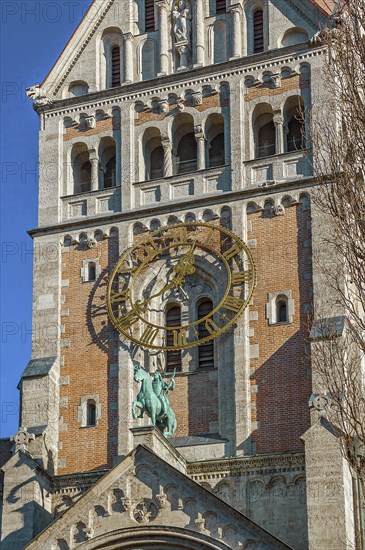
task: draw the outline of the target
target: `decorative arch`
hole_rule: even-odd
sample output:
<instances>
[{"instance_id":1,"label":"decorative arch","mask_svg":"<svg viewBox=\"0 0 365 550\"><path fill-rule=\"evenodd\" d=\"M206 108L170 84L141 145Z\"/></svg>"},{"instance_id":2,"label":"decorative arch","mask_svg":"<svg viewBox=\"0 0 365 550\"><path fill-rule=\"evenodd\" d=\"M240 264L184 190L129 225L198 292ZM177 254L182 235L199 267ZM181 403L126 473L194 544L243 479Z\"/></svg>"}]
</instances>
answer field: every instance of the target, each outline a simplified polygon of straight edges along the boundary
<instances>
[{"instance_id":1,"label":"decorative arch","mask_svg":"<svg viewBox=\"0 0 365 550\"><path fill-rule=\"evenodd\" d=\"M255 108L253 114L253 119L252 119L255 149L254 154L255 158L259 158L274 155L276 152L276 133L273 119L274 115L273 110L271 105L267 103L260 103Z\"/></svg>"},{"instance_id":2,"label":"decorative arch","mask_svg":"<svg viewBox=\"0 0 365 550\"><path fill-rule=\"evenodd\" d=\"M159 129L154 127L150 127L145 130L142 139L142 156L143 162L141 162L141 170L144 170L144 174L140 174L140 178L147 180L157 179L163 177L164 153L161 141L161 134Z\"/></svg>"},{"instance_id":3,"label":"decorative arch","mask_svg":"<svg viewBox=\"0 0 365 550\"><path fill-rule=\"evenodd\" d=\"M110 27L112 28L105 29L102 36L101 68L102 72L101 79L102 88L110 88L120 86L123 78L122 61L123 46L122 31L117 27Z\"/></svg>"},{"instance_id":4,"label":"decorative arch","mask_svg":"<svg viewBox=\"0 0 365 550\"><path fill-rule=\"evenodd\" d=\"M112 137L108 136L101 139L99 146L99 188L103 189L117 186L116 175L116 145L115 141Z\"/></svg>"},{"instance_id":5,"label":"decorative arch","mask_svg":"<svg viewBox=\"0 0 365 550\"><path fill-rule=\"evenodd\" d=\"M214 113L209 115L206 121L205 126L206 145L207 149L206 154L206 164L209 168L225 165L225 130L224 119L222 115L218 113Z\"/></svg>"},{"instance_id":6,"label":"decorative arch","mask_svg":"<svg viewBox=\"0 0 365 550\"><path fill-rule=\"evenodd\" d=\"M175 118L172 126L173 148L175 153L174 158L174 174L180 174L195 171L197 170L197 145L194 130L194 121L192 115L185 113L180 113Z\"/></svg>"},{"instance_id":7,"label":"decorative arch","mask_svg":"<svg viewBox=\"0 0 365 550\"><path fill-rule=\"evenodd\" d=\"M79 142L74 144L71 150L71 166L73 189L73 193L77 194L91 191L91 163L89 157L89 151L87 146L84 142Z\"/></svg>"},{"instance_id":8,"label":"decorative arch","mask_svg":"<svg viewBox=\"0 0 365 550\"><path fill-rule=\"evenodd\" d=\"M89 88L88 84L84 81L79 80L81 81L75 81L71 82L68 88L68 93L69 97L77 97L85 95L89 92Z\"/></svg>"},{"instance_id":9,"label":"decorative arch","mask_svg":"<svg viewBox=\"0 0 365 550\"><path fill-rule=\"evenodd\" d=\"M163 541L163 547L167 550L174 550L178 548L182 550L230 550L231 546L220 540L214 539L202 533L193 531L189 529L174 527L159 527L133 526L133 528L122 529L107 533L88 541L82 545L82 550L97 550L105 548L108 543L111 548L121 550L141 547L156 550L161 548L161 541Z\"/></svg>"}]
</instances>

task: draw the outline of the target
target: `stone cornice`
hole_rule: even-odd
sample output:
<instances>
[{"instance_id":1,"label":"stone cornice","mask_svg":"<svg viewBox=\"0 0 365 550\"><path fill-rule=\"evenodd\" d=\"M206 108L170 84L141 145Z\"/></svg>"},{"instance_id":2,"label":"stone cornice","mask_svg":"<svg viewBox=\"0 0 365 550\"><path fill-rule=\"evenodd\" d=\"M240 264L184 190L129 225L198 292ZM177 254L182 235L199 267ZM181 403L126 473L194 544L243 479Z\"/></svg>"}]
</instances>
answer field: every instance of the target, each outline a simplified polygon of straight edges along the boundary
<instances>
[{"instance_id":1,"label":"stone cornice","mask_svg":"<svg viewBox=\"0 0 365 550\"><path fill-rule=\"evenodd\" d=\"M186 199L180 199L174 202L158 203L127 211L100 216L96 216L85 219L65 221L55 224L32 229L27 232L31 237L68 232L97 225L114 224L120 222L138 220L142 217L157 216L167 213L171 214L186 209L217 204L222 204L234 201L243 200L249 201L258 197L266 196L271 196L280 193L307 190L312 187L318 185L318 181L314 177L310 177L299 180L287 181L266 186L256 187L254 188L250 187L236 191L225 192L218 195L209 195L197 196Z\"/></svg>"},{"instance_id":2,"label":"stone cornice","mask_svg":"<svg viewBox=\"0 0 365 550\"><path fill-rule=\"evenodd\" d=\"M189 463L187 472L189 476L196 480L202 476L211 474L220 476L225 475L236 476L245 473L268 470L276 470L284 468L297 469L305 466L305 454L297 453L262 456L256 456L236 458Z\"/></svg>"},{"instance_id":3,"label":"stone cornice","mask_svg":"<svg viewBox=\"0 0 365 550\"><path fill-rule=\"evenodd\" d=\"M293 62L297 62L321 55L326 49L322 46L312 46L307 43L300 45L295 45L228 61L216 64L192 69L188 71L169 75L151 80L127 84L120 87L94 92L81 97L58 100L53 100L53 105L40 108L40 112L44 113L46 118L74 113L80 110L98 108L107 105L122 103L128 101L134 101L141 98L165 94L179 87L203 85L215 81L224 81L232 76L248 74L253 72L286 65Z\"/></svg>"}]
</instances>

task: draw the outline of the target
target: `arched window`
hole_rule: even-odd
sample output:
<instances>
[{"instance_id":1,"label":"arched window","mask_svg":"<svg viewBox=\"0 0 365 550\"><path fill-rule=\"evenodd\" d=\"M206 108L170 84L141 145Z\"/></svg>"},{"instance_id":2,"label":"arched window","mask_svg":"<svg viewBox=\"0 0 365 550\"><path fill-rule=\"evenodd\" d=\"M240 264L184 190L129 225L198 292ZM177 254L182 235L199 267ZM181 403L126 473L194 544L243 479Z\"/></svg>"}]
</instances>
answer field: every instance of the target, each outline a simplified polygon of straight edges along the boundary
<instances>
[{"instance_id":1,"label":"arched window","mask_svg":"<svg viewBox=\"0 0 365 550\"><path fill-rule=\"evenodd\" d=\"M209 341L202 344L198 347L198 362L199 368L214 368L214 344L213 339ZM210 313L213 309L213 304L211 300L206 299L198 305L197 315L199 320L202 319ZM199 339L209 336L209 333L205 326L204 322L198 325Z\"/></svg>"},{"instance_id":2,"label":"arched window","mask_svg":"<svg viewBox=\"0 0 365 550\"><path fill-rule=\"evenodd\" d=\"M69 93L71 97L78 97L84 95L88 93L88 84L82 81L75 81L77 82L72 82L69 87Z\"/></svg>"},{"instance_id":3,"label":"arched window","mask_svg":"<svg viewBox=\"0 0 365 550\"><path fill-rule=\"evenodd\" d=\"M164 177L163 176L164 153L162 146L158 146L151 152L150 161L150 179L155 179Z\"/></svg>"},{"instance_id":4,"label":"arched window","mask_svg":"<svg viewBox=\"0 0 365 550\"><path fill-rule=\"evenodd\" d=\"M140 163L140 179L150 180L163 177L164 171L163 172L164 162L164 152L161 143L161 137L160 130L153 127L148 127L143 135L142 144L142 148L143 162ZM144 173L141 171L144 170Z\"/></svg>"},{"instance_id":5,"label":"arched window","mask_svg":"<svg viewBox=\"0 0 365 550\"><path fill-rule=\"evenodd\" d=\"M117 182L117 177L116 173L117 169L116 156L116 143L112 137L108 136L109 137L104 137L100 140L98 154L100 160L99 183L99 188L101 189L110 188L116 186Z\"/></svg>"},{"instance_id":6,"label":"arched window","mask_svg":"<svg viewBox=\"0 0 365 550\"><path fill-rule=\"evenodd\" d=\"M177 173L180 174L189 172L197 170L197 145L194 134L195 133L191 132L182 137L179 143L177 150L177 158L178 166Z\"/></svg>"},{"instance_id":7,"label":"arched window","mask_svg":"<svg viewBox=\"0 0 365 550\"><path fill-rule=\"evenodd\" d=\"M287 152L303 149L305 148L304 141L305 143L304 134L304 125L302 121L297 117L293 117L288 123L287 144Z\"/></svg>"},{"instance_id":8,"label":"arched window","mask_svg":"<svg viewBox=\"0 0 365 550\"><path fill-rule=\"evenodd\" d=\"M154 4L154 0L145 0L145 32L151 32L155 30L155 19Z\"/></svg>"},{"instance_id":9,"label":"arched window","mask_svg":"<svg viewBox=\"0 0 365 550\"><path fill-rule=\"evenodd\" d=\"M96 266L95 262L89 262L88 267L88 281L95 281L96 279Z\"/></svg>"},{"instance_id":10,"label":"arched window","mask_svg":"<svg viewBox=\"0 0 365 550\"><path fill-rule=\"evenodd\" d=\"M114 156L109 159L106 165L104 177L104 188L108 188L116 186L116 157Z\"/></svg>"},{"instance_id":11,"label":"arched window","mask_svg":"<svg viewBox=\"0 0 365 550\"><path fill-rule=\"evenodd\" d=\"M208 150L207 153L208 159L208 166L211 167L221 166L225 164L225 151L224 128L224 118L218 113L210 114L207 119L205 127L206 142Z\"/></svg>"},{"instance_id":12,"label":"arched window","mask_svg":"<svg viewBox=\"0 0 365 550\"><path fill-rule=\"evenodd\" d=\"M172 350L166 352L166 371L172 371L175 369L180 372L182 368L182 361L181 350ZM179 305L174 305L167 310L166 315L166 327L177 327L181 326L181 309ZM174 346L174 338L173 331L169 330L171 331L166 331L166 346Z\"/></svg>"},{"instance_id":13,"label":"arched window","mask_svg":"<svg viewBox=\"0 0 365 550\"><path fill-rule=\"evenodd\" d=\"M91 427L96 426L96 405L94 400L88 400L86 410L86 423L87 427Z\"/></svg>"},{"instance_id":14,"label":"arched window","mask_svg":"<svg viewBox=\"0 0 365 550\"><path fill-rule=\"evenodd\" d=\"M120 47L118 46L114 46L111 51L111 66L112 64L111 71L111 77L112 75L111 83L111 87L116 87L120 86L121 82L120 61L121 61L120 56Z\"/></svg>"},{"instance_id":15,"label":"arched window","mask_svg":"<svg viewBox=\"0 0 365 550\"><path fill-rule=\"evenodd\" d=\"M253 18L253 53L258 53L264 51L264 38L263 15L263 9L258 9L254 11Z\"/></svg>"},{"instance_id":16,"label":"arched window","mask_svg":"<svg viewBox=\"0 0 365 550\"><path fill-rule=\"evenodd\" d=\"M71 164L73 180L73 192L77 194L91 191L91 163L89 159L89 152L86 144L82 143L76 143L73 147L71 153Z\"/></svg>"},{"instance_id":17,"label":"arched window","mask_svg":"<svg viewBox=\"0 0 365 550\"><path fill-rule=\"evenodd\" d=\"M226 13L226 0L216 0L216 14L219 14Z\"/></svg>"},{"instance_id":18,"label":"arched window","mask_svg":"<svg viewBox=\"0 0 365 550\"><path fill-rule=\"evenodd\" d=\"M288 305L286 297L278 297L277 301L276 302L276 319L277 323L281 323L288 322Z\"/></svg>"},{"instance_id":19,"label":"arched window","mask_svg":"<svg viewBox=\"0 0 365 550\"><path fill-rule=\"evenodd\" d=\"M271 107L267 104L259 104L256 109L256 114L254 117L255 149L255 154L256 158L264 157L275 154L276 150L276 135L275 126L273 120L273 113Z\"/></svg>"}]
</instances>

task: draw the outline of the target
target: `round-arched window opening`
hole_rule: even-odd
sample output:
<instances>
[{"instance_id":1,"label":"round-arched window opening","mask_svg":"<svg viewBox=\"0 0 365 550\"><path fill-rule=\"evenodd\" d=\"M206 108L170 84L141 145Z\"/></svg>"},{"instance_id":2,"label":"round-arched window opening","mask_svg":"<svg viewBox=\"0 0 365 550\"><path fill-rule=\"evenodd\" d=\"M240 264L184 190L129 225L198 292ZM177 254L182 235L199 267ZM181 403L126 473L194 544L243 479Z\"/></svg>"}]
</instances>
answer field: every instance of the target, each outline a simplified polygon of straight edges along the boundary
<instances>
[{"instance_id":1,"label":"round-arched window opening","mask_svg":"<svg viewBox=\"0 0 365 550\"><path fill-rule=\"evenodd\" d=\"M287 303L286 301L281 299L277 301L276 307L277 311L277 322L280 323L288 322L288 308Z\"/></svg>"},{"instance_id":2,"label":"round-arched window opening","mask_svg":"<svg viewBox=\"0 0 365 550\"><path fill-rule=\"evenodd\" d=\"M96 426L96 405L94 401L90 399L87 403L86 418L86 423L87 427L91 427Z\"/></svg>"},{"instance_id":3,"label":"round-arched window opening","mask_svg":"<svg viewBox=\"0 0 365 550\"><path fill-rule=\"evenodd\" d=\"M88 265L88 281L95 281L96 279L96 266L95 262L90 262Z\"/></svg>"}]
</instances>

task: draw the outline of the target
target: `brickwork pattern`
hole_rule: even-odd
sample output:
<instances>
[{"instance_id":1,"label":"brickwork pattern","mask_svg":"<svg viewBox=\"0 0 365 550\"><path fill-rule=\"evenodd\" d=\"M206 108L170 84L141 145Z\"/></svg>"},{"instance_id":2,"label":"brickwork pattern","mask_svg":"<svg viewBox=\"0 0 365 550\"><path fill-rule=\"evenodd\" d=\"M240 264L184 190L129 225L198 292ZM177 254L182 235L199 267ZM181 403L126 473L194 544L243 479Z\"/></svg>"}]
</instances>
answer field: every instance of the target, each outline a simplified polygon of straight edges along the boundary
<instances>
[{"instance_id":1,"label":"brickwork pattern","mask_svg":"<svg viewBox=\"0 0 365 550\"><path fill-rule=\"evenodd\" d=\"M257 429L252 433L257 453L280 452L303 450L303 446L299 439L309 426L309 418L308 399L311 393L311 386L308 360L305 353L308 334L308 310L311 306L311 249L307 245L311 238L310 221L310 212L299 205L287 208L284 216L274 216L269 212L251 214L252 230L248 237L257 239L257 248L252 251L257 269L257 287L253 297L251 311L258 311L258 321L250 321L250 326L254 331L254 335L250 340L250 344L259 344L259 359L251 359L252 386L257 386L257 392L251 392L253 421L257 421ZM264 314L269 292L292 289L295 308L293 323L281 323L269 326Z\"/></svg>"},{"instance_id":2,"label":"brickwork pattern","mask_svg":"<svg viewBox=\"0 0 365 550\"><path fill-rule=\"evenodd\" d=\"M286 78L281 81L281 85L277 87L273 87L271 83L264 83L260 84L256 87L248 88L245 97L245 101L248 102L253 100L259 98L267 96L279 96L286 92L291 90L295 90L304 89L309 87L309 80L300 75L295 75L290 77Z\"/></svg>"},{"instance_id":3,"label":"brickwork pattern","mask_svg":"<svg viewBox=\"0 0 365 550\"><path fill-rule=\"evenodd\" d=\"M96 128L91 128L87 130L83 130L78 126L74 126L67 128L63 137L64 141L68 141L73 139L77 137L88 137L96 135L100 133L113 130L113 118L107 118L105 119L96 121Z\"/></svg>"},{"instance_id":4,"label":"brickwork pattern","mask_svg":"<svg viewBox=\"0 0 365 550\"><path fill-rule=\"evenodd\" d=\"M59 456L60 462L59 474L88 470L111 465L112 457L116 455L116 440L112 443L117 434L118 411L111 407L110 403L117 401L117 389L114 378L108 378L109 365L117 361L118 343L115 332L108 321L105 300L107 282L105 278L110 266L116 259L116 240L111 238L107 241L99 241L96 249L83 250L80 246L70 247L68 251L62 254L63 270L63 278L70 282L63 290L64 296L64 306L69 314L60 318L63 325L63 355L61 371L61 407L60 411L61 423ZM80 396L98 394L101 407L101 417L96 427L81 428L76 409L80 406ZM80 271L84 260L98 258L101 266L101 276L94 282L82 282Z\"/></svg>"}]
</instances>

